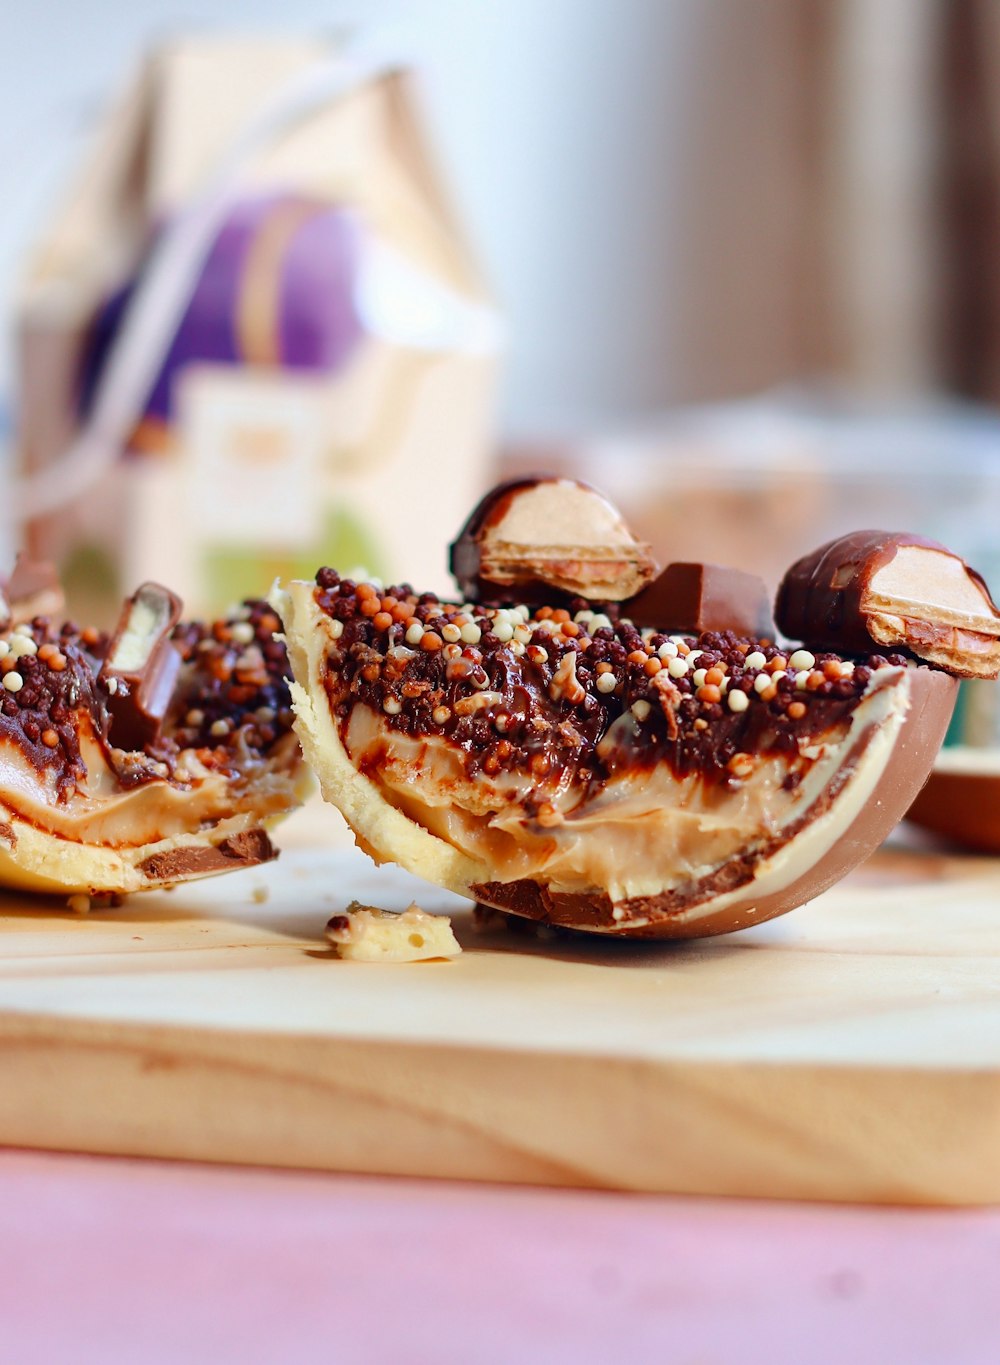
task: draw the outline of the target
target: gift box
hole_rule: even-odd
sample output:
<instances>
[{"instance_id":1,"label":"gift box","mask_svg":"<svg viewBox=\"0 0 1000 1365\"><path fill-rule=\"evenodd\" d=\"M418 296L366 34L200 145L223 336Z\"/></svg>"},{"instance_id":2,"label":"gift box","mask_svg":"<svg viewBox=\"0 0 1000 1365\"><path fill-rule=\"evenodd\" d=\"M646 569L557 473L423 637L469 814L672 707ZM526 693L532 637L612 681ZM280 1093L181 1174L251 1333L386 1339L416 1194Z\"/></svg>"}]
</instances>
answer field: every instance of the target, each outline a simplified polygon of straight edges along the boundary
<instances>
[{"instance_id":1,"label":"gift box","mask_svg":"<svg viewBox=\"0 0 1000 1365\"><path fill-rule=\"evenodd\" d=\"M25 280L20 317L19 509L26 548L60 565L74 612L108 620L137 581L160 578L183 595L189 611L208 611L267 589L274 576L311 575L321 563L442 588L447 581L440 545L459 526L485 480L500 343L498 316L436 171L417 109L412 77L398 61L358 46L334 49L318 42L218 39L176 42L153 54L104 123L89 163L34 252Z\"/></svg>"}]
</instances>

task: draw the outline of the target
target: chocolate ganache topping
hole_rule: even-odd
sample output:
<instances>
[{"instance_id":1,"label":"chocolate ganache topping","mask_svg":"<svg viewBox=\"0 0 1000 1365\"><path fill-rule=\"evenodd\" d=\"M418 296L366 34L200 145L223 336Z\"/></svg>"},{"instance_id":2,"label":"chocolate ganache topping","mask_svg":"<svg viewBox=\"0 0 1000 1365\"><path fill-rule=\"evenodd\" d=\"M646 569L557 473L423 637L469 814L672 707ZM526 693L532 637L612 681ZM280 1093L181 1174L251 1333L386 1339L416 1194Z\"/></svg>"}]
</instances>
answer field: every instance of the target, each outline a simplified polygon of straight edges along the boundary
<instances>
[{"instance_id":1,"label":"chocolate ganache topping","mask_svg":"<svg viewBox=\"0 0 1000 1365\"><path fill-rule=\"evenodd\" d=\"M326 684L332 711L344 725L357 701L365 703L392 729L412 737L441 736L462 751L467 774L518 771L538 778L540 800L555 774L592 792L623 768L664 763L680 778L696 772L712 783L737 785L752 773L757 756L780 753L790 758L786 783L793 787L809 767L808 740L844 725L878 669L917 666L898 653L845 659L833 653L787 648L725 630L686 635L638 628L615 607L575 599L565 608L445 603L430 593L418 595L406 584L385 590L341 577L326 567L316 577L315 602L330 621Z\"/></svg>"},{"instance_id":2,"label":"chocolate ganache topping","mask_svg":"<svg viewBox=\"0 0 1000 1365\"><path fill-rule=\"evenodd\" d=\"M37 772L57 789L59 800L67 801L88 776L81 738L98 743L124 789L162 778L183 784L181 754L195 752L201 767L233 776L255 758L262 758L291 727L285 647L272 636L279 622L266 603L252 599L221 622L180 624L172 631L172 645L181 662L166 711L149 742L134 750L116 747L110 723L111 704L121 701L118 680L104 668L112 638L107 633L69 623L58 626L42 615L7 629L0 639L0 740L15 744Z\"/></svg>"}]
</instances>

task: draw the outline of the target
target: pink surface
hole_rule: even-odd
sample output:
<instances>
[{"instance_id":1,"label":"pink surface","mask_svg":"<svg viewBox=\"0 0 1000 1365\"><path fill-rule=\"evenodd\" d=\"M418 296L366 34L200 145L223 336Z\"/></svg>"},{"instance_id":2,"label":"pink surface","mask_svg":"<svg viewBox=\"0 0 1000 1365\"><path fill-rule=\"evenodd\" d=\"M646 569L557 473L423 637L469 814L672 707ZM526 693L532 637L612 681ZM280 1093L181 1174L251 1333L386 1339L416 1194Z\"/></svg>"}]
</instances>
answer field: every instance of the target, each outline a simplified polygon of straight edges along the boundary
<instances>
[{"instance_id":1,"label":"pink surface","mask_svg":"<svg viewBox=\"0 0 1000 1365\"><path fill-rule=\"evenodd\" d=\"M684 1365L763 1361L994 1364L1000 1359L1000 1211L879 1210L516 1189L235 1169L7 1151L0 1154L0 1358L20 1365L103 1362L364 1362L368 1365L473 1365L528 1360L679 1362Z\"/></svg>"}]
</instances>

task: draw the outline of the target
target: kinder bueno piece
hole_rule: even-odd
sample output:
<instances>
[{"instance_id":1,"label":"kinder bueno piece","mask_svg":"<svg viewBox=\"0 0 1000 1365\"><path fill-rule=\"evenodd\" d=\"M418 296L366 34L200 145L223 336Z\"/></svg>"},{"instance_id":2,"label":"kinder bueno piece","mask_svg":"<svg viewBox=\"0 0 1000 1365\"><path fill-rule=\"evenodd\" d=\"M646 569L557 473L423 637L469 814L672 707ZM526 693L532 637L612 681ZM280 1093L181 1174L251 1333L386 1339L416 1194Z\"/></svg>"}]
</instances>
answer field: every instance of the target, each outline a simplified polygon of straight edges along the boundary
<instances>
[{"instance_id":1,"label":"kinder bueno piece","mask_svg":"<svg viewBox=\"0 0 1000 1365\"><path fill-rule=\"evenodd\" d=\"M472 601L556 601L577 595L595 601L620 602L635 595L657 571L648 546L636 540L613 505L588 485L573 480L536 477L500 485L485 497L471 515L450 550L450 567L461 592Z\"/></svg>"},{"instance_id":2,"label":"kinder bueno piece","mask_svg":"<svg viewBox=\"0 0 1000 1365\"><path fill-rule=\"evenodd\" d=\"M300 802L306 776L291 725L284 646L273 637L278 620L264 602L251 601L211 624L178 624L180 600L156 584L145 584L126 605L115 637L68 623L58 627L42 615L0 632L0 885L33 891L122 894L252 865L275 857L267 828Z\"/></svg>"},{"instance_id":3,"label":"kinder bueno piece","mask_svg":"<svg viewBox=\"0 0 1000 1365\"><path fill-rule=\"evenodd\" d=\"M774 632L768 592L764 581L757 576L731 567L699 563L672 563L636 597L624 604L622 610L637 626L694 632L730 630L757 638L773 638Z\"/></svg>"},{"instance_id":4,"label":"kinder bueno piece","mask_svg":"<svg viewBox=\"0 0 1000 1365\"><path fill-rule=\"evenodd\" d=\"M180 618L183 603L174 593L158 584L148 583L141 586L125 605L102 666L100 679L107 691L110 721L109 738L117 748L139 749L156 738L173 696L182 657L169 639Z\"/></svg>"},{"instance_id":5,"label":"kinder bueno piece","mask_svg":"<svg viewBox=\"0 0 1000 1365\"><path fill-rule=\"evenodd\" d=\"M963 678L996 678L1000 670L1000 615L981 576L942 544L910 534L868 530L841 537L798 561L785 575L777 596L775 616L779 628L789 637L836 649L859 652L875 647L904 650Z\"/></svg>"},{"instance_id":6,"label":"kinder bueno piece","mask_svg":"<svg viewBox=\"0 0 1000 1365\"><path fill-rule=\"evenodd\" d=\"M688 628L639 624L612 603L566 599L565 576L554 603L450 601L400 585L386 588L323 569L313 582L294 582L274 599L287 635L297 730L326 797L342 810L363 848L461 894L538 921L613 935L681 938L733 930L787 911L821 892L873 851L903 814L928 775L953 710L957 680L902 653L783 647L745 626L748 595L734 594L734 620L700 629L718 598L709 575L695 573ZM556 544L580 550L576 563L594 563L588 551L608 538L586 520L561 532ZM495 560L487 558L488 576L457 566L464 589L496 583ZM543 584L553 558L535 556L529 581ZM482 546L481 525L474 517L460 537Z\"/></svg>"}]
</instances>

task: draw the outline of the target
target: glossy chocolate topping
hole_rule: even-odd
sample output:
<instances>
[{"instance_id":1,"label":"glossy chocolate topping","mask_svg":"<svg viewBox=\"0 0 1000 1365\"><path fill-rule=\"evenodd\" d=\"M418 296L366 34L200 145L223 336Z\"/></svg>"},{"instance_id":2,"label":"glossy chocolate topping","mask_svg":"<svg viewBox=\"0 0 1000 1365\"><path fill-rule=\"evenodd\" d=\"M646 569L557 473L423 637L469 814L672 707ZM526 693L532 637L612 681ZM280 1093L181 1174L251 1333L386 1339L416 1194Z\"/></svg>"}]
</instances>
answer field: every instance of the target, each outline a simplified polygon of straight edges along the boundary
<instances>
[{"instance_id":1,"label":"glossy chocolate topping","mask_svg":"<svg viewBox=\"0 0 1000 1365\"><path fill-rule=\"evenodd\" d=\"M721 630L674 636L613 620L579 600L570 608L493 608L442 603L433 594L416 595L407 584L384 590L342 579L330 568L318 573L315 601L332 623L326 683L333 712L344 722L357 702L367 703L391 728L410 736L441 736L461 749L468 773L518 771L540 778L562 771L567 781L595 788L624 765L667 763L679 777L697 771L712 781L738 784L754 754L798 753L802 740L834 730L858 703L876 669L907 663L901 656L868 655L857 662L801 650L790 655L771 643Z\"/></svg>"}]
</instances>

